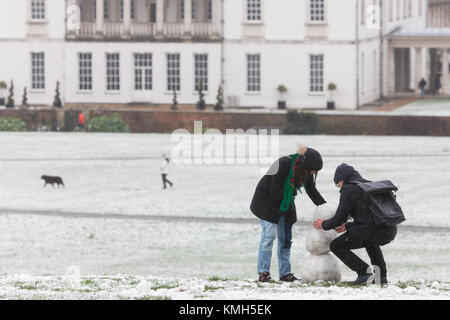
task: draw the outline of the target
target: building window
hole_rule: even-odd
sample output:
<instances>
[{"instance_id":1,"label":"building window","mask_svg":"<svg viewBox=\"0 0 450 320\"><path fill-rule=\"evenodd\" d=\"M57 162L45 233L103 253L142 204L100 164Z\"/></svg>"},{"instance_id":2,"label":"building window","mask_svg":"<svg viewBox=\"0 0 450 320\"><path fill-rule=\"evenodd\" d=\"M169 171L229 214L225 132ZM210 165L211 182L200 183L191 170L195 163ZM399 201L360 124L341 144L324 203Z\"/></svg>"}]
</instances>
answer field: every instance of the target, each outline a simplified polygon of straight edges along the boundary
<instances>
[{"instance_id":1,"label":"building window","mask_svg":"<svg viewBox=\"0 0 450 320\"><path fill-rule=\"evenodd\" d=\"M111 54L107 54L106 59L106 67L107 75L106 73L107 83L107 91L120 91L120 55L117 53L113 53Z\"/></svg>"},{"instance_id":2,"label":"building window","mask_svg":"<svg viewBox=\"0 0 450 320\"><path fill-rule=\"evenodd\" d=\"M109 18L109 0L103 0L104 2L104 20L108 20Z\"/></svg>"},{"instance_id":3,"label":"building window","mask_svg":"<svg viewBox=\"0 0 450 320\"><path fill-rule=\"evenodd\" d=\"M401 4L401 0L396 0L397 4L396 9L397 13L396 16L397 20L400 20L401 14L400 15Z\"/></svg>"},{"instance_id":4,"label":"building window","mask_svg":"<svg viewBox=\"0 0 450 320\"><path fill-rule=\"evenodd\" d=\"M200 87L200 81L202 84L202 90L204 91L208 91L208 55L206 54L195 54L195 90L198 91Z\"/></svg>"},{"instance_id":5,"label":"building window","mask_svg":"<svg viewBox=\"0 0 450 320\"><path fill-rule=\"evenodd\" d=\"M418 15L421 16L422 16L423 8L423 2L424 1L420 0L418 2Z\"/></svg>"},{"instance_id":6,"label":"building window","mask_svg":"<svg viewBox=\"0 0 450 320\"><path fill-rule=\"evenodd\" d=\"M191 20L195 20L196 14L196 8L195 4L196 4L195 0L191 0ZM180 3L180 16L181 20L184 20L184 18L185 4L184 0L181 0Z\"/></svg>"},{"instance_id":7,"label":"building window","mask_svg":"<svg viewBox=\"0 0 450 320\"><path fill-rule=\"evenodd\" d=\"M167 54L167 90L170 91L177 90L175 91L180 91L180 54Z\"/></svg>"},{"instance_id":8,"label":"building window","mask_svg":"<svg viewBox=\"0 0 450 320\"><path fill-rule=\"evenodd\" d=\"M135 77L135 90L152 90L152 53L145 53L141 54L134 54Z\"/></svg>"},{"instance_id":9,"label":"building window","mask_svg":"<svg viewBox=\"0 0 450 320\"><path fill-rule=\"evenodd\" d=\"M90 53L79 53L79 90L84 91L88 91L92 90L92 54Z\"/></svg>"},{"instance_id":10,"label":"building window","mask_svg":"<svg viewBox=\"0 0 450 320\"><path fill-rule=\"evenodd\" d=\"M31 71L32 77L32 81L31 86L33 90L44 90L45 88L45 54L42 52L37 52L35 53L31 53L31 65L32 69Z\"/></svg>"},{"instance_id":11,"label":"building window","mask_svg":"<svg viewBox=\"0 0 450 320\"><path fill-rule=\"evenodd\" d=\"M250 92L259 92L261 89L261 73L260 69L261 65L260 62L260 55L258 54L248 54L247 57L247 91Z\"/></svg>"},{"instance_id":12,"label":"building window","mask_svg":"<svg viewBox=\"0 0 450 320\"><path fill-rule=\"evenodd\" d=\"M180 0L180 16L181 20L184 20L184 0Z\"/></svg>"},{"instance_id":13,"label":"building window","mask_svg":"<svg viewBox=\"0 0 450 320\"><path fill-rule=\"evenodd\" d=\"M325 21L325 13L324 0L310 0L310 21L316 22Z\"/></svg>"},{"instance_id":14,"label":"building window","mask_svg":"<svg viewBox=\"0 0 450 320\"><path fill-rule=\"evenodd\" d=\"M261 0L247 0L247 21L261 21Z\"/></svg>"},{"instance_id":15,"label":"building window","mask_svg":"<svg viewBox=\"0 0 450 320\"><path fill-rule=\"evenodd\" d=\"M130 19L133 20L135 19L135 2L136 1L132 0L130 2ZM124 18L124 0L120 0L120 19L123 20Z\"/></svg>"},{"instance_id":16,"label":"building window","mask_svg":"<svg viewBox=\"0 0 450 320\"><path fill-rule=\"evenodd\" d=\"M324 71L323 73L324 65L323 67L324 56L322 55L310 55L310 92L323 92L324 90Z\"/></svg>"},{"instance_id":17,"label":"building window","mask_svg":"<svg viewBox=\"0 0 450 320\"><path fill-rule=\"evenodd\" d=\"M212 19L212 0L208 0L208 8L207 17L210 22Z\"/></svg>"},{"instance_id":18,"label":"building window","mask_svg":"<svg viewBox=\"0 0 450 320\"><path fill-rule=\"evenodd\" d=\"M31 3L31 19L34 20L45 20L45 0L32 0Z\"/></svg>"},{"instance_id":19,"label":"building window","mask_svg":"<svg viewBox=\"0 0 450 320\"><path fill-rule=\"evenodd\" d=\"M413 15L412 9L413 11L412 5L412 1L410 0L408 0L408 11L409 17L412 17Z\"/></svg>"}]
</instances>

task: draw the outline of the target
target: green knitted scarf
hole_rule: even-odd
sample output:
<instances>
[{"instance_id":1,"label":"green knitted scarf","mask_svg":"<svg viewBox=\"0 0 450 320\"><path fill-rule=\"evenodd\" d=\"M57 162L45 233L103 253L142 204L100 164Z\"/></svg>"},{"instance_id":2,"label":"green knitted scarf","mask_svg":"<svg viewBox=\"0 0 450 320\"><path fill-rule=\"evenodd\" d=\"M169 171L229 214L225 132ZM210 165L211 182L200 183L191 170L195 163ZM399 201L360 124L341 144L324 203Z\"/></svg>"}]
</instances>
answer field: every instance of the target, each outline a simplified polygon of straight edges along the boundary
<instances>
[{"instance_id":1,"label":"green knitted scarf","mask_svg":"<svg viewBox=\"0 0 450 320\"><path fill-rule=\"evenodd\" d=\"M296 189L301 193L301 187L304 187L304 185L301 185L297 187L295 186L294 175L293 169L298 157L300 156L297 152L296 154L290 155L291 160L291 164L288 176L285 182L283 192L283 199L280 208L280 212L283 213L287 211L291 208L293 207L294 193Z\"/></svg>"}]
</instances>

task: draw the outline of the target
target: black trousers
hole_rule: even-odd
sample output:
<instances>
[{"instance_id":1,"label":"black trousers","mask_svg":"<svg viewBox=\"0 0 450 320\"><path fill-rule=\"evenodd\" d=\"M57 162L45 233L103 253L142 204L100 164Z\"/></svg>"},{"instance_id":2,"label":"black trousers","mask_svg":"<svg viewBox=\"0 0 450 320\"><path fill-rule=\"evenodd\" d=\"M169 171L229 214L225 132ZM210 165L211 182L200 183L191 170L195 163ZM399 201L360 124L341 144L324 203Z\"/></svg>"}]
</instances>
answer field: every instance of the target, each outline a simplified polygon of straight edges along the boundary
<instances>
[{"instance_id":1,"label":"black trousers","mask_svg":"<svg viewBox=\"0 0 450 320\"><path fill-rule=\"evenodd\" d=\"M162 174L162 178L164 187L164 189L168 188L166 187L166 183L170 184L171 188L173 184L173 183L167 179L167 174Z\"/></svg>"},{"instance_id":2,"label":"black trousers","mask_svg":"<svg viewBox=\"0 0 450 320\"><path fill-rule=\"evenodd\" d=\"M344 234L332 241L330 245L331 250L347 267L361 275L366 274L369 265L350 250L356 249L365 248L369 256L371 264L380 268L380 277L387 277L387 271L386 264L380 246L383 246L391 242L395 237L397 233L397 227L374 227L363 225L362 226L354 225Z\"/></svg>"}]
</instances>

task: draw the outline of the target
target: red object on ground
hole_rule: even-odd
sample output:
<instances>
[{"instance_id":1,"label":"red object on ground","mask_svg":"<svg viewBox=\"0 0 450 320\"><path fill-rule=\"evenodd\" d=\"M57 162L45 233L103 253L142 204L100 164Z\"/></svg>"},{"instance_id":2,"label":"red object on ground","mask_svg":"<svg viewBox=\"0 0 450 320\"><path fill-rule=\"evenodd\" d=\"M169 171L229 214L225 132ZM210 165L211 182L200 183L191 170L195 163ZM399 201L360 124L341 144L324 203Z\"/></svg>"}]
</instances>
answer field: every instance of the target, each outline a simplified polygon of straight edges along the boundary
<instances>
[{"instance_id":1,"label":"red object on ground","mask_svg":"<svg viewBox=\"0 0 450 320\"><path fill-rule=\"evenodd\" d=\"M85 121L83 113L79 113L78 120L79 125L84 125L85 123Z\"/></svg>"}]
</instances>

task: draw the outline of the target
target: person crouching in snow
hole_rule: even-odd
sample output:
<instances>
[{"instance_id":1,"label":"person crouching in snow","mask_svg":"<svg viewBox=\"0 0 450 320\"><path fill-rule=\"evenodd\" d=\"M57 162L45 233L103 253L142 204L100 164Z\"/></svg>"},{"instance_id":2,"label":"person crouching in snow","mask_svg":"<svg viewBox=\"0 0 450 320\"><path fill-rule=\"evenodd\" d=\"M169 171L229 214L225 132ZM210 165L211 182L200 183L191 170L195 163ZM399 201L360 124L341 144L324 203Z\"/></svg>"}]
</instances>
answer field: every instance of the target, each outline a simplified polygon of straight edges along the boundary
<instances>
[{"instance_id":1,"label":"person crouching in snow","mask_svg":"<svg viewBox=\"0 0 450 320\"><path fill-rule=\"evenodd\" d=\"M161 172L163 184L163 189L167 189L166 183L168 183L172 189L173 185L173 183L167 179L167 176L169 172L169 167L170 159L165 154L161 156L163 158L161 166Z\"/></svg>"},{"instance_id":2,"label":"person crouching in snow","mask_svg":"<svg viewBox=\"0 0 450 320\"><path fill-rule=\"evenodd\" d=\"M251 207L252 213L260 219L262 230L258 254L257 267L260 282L267 282L271 280L270 270L273 242L278 237L278 262L280 281L292 282L298 279L291 272L290 254L292 241L292 226L297 221L296 210L294 199L301 187L305 188L307 194L316 206L322 205L326 202L317 190L315 185L317 174L323 167L323 162L320 153L314 149L301 146L298 153L280 158L272 166L269 171L259 182L252 200Z\"/></svg>"},{"instance_id":3,"label":"person crouching in snow","mask_svg":"<svg viewBox=\"0 0 450 320\"><path fill-rule=\"evenodd\" d=\"M334 182L340 189L340 202L338 208L334 217L324 221L319 219L314 222L314 227L317 229L329 230L334 229L339 233L347 232L331 242L330 249L340 260L352 270L358 273L357 279L352 283L355 285L361 285L367 283L373 276L372 272L368 272L369 265L350 250L354 249L365 248L371 261L371 264L380 268L380 280L381 284L387 284L387 270L385 261L380 247L393 241L397 233L397 227L393 226L373 226L372 220L368 213L365 212L366 202L363 196L363 192L355 183L359 182L363 183L368 181L363 178L353 167L346 164L342 164L335 170ZM350 215L353 219L353 222L347 222Z\"/></svg>"}]
</instances>

